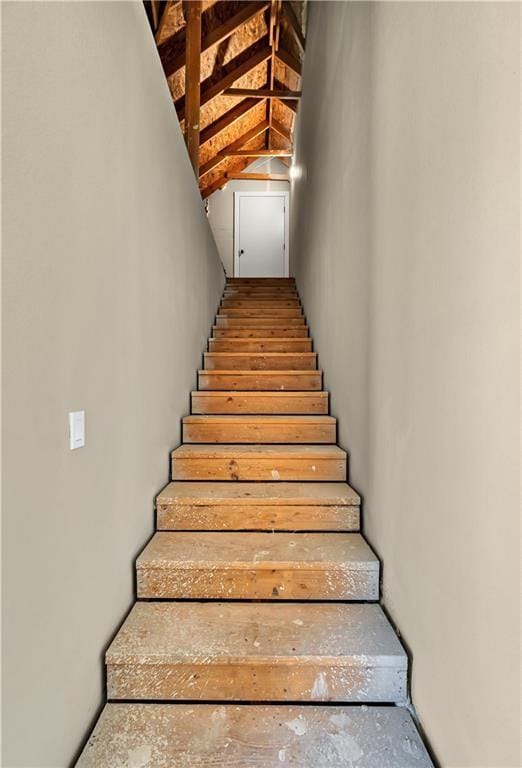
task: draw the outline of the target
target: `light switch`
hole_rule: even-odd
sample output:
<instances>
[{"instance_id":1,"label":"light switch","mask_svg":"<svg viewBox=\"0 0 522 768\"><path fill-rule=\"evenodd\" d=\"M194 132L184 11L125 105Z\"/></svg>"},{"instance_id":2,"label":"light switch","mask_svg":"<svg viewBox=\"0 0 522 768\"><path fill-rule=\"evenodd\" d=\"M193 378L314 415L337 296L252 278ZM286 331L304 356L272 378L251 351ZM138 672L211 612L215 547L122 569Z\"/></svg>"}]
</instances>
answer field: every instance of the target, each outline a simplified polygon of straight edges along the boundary
<instances>
[{"instance_id":1,"label":"light switch","mask_svg":"<svg viewBox=\"0 0 522 768\"><path fill-rule=\"evenodd\" d=\"M69 426L70 448L72 450L86 446L85 445L85 411L69 412Z\"/></svg>"}]
</instances>

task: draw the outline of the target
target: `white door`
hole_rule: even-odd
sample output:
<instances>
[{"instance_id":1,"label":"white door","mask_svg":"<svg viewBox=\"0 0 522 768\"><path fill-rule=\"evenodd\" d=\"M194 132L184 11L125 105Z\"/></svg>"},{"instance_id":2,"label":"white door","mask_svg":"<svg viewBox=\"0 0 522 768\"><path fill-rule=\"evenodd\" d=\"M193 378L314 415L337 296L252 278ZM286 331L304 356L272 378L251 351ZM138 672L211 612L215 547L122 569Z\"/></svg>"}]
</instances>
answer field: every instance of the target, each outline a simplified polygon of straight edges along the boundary
<instances>
[{"instance_id":1,"label":"white door","mask_svg":"<svg viewBox=\"0 0 522 768\"><path fill-rule=\"evenodd\" d=\"M234 265L234 275L240 277L288 277L288 192L273 193L235 192Z\"/></svg>"}]
</instances>

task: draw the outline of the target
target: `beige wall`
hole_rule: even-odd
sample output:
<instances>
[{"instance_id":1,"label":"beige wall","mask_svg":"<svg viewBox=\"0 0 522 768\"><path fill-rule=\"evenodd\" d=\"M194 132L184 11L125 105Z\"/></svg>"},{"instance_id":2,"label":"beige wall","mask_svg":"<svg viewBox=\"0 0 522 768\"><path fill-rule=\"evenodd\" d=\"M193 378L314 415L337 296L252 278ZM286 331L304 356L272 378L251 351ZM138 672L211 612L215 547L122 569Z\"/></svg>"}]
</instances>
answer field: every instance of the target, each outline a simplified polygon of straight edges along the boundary
<instances>
[{"instance_id":1,"label":"beige wall","mask_svg":"<svg viewBox=\"0 0 522 768\"><path fill-rule=\"evenodd\" d=\"M153 530L153 497L168 479L168 451L180 441L180 417L189 410L189 394L222 286L223 272L190 168L177 121L141 3L3 3L4 46L3 227L4 285L3 317L4 475L3 520L4 614L4 766L68 766L103 698L103 651L133 600L133 559ZM67 412L86 410L87 447L71 452L68 447Z\"/></svg>"},{"instance_id":2,"label":"beige wall","mask_svg":"<svg viewBox=\"0 0 522 768\"><path fill-rule=\"evenodd\" d=\"M216 243L219 253L227 274L231 276L234 274L234 230L234 192L239 191L257 192L262 191L268 192L283 191L289 191L289 183L285 181L253 181L231 180L224 189L214 192L208 199L208 205L209 209L208 218ZM273 173L288 173L288 168L277 159L259 159L246 168L244 172Z\"/></svg>"},{"instance_id":3,"label":"beige wall","mask_svg":"<svg viewBox=\"0 0 522 768\"><path fill-rule=\"evenodd\" d=\"M519 768L519 646L518 345L517 341L519 230L519 5L496 3L389 3L378 4L312 3L303 87L304 95L296 145L304 179L294 184L294 248L297 278L332 396L332 410L340 419L341 442L351 451L352 482L364 494L364 530L384 562L384 600L413 655L412 700L442 766L454 768Z\"/></svg>"}]
</instances>

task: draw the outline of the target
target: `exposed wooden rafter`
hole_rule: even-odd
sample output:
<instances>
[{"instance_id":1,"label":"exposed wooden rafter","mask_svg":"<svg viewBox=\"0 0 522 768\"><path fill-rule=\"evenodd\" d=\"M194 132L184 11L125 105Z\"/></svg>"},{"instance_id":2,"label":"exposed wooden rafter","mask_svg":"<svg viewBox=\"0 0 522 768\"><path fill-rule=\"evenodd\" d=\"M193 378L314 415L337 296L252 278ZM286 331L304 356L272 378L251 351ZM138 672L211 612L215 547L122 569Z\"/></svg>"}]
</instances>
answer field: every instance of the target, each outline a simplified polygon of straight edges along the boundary
<instances>
[{"instance_id":1,"label":"exposed wooden rafter","mask_svg":"<svg viewBox=\"0 0 522 768\"><path fill-rule=\"evenodd\" d=\"M305 44L305 0L235 0L144 0L173 101L186 138L189 154L204 198L225 186L231 177L273 179L283 174L248 174L248 168L255 158L277 158L286 165L292 156L294 118L300 102L302 60ZM194 35L192 14L199 7L200 32Z\"/></svg>"},{"instance_id":2,"label":"exposed wooden rafter","mask_svg":"<svg viewBox=\"0 0 522 768\"><path fill-rule=\"evenodd\" d=\"M197 173L199 162L199 140L200 130L199 126L200 114L200 73L201 51L201 27L202 5L201 0L191 0L187 6L186 60L186 142L190 160L195 172Z\"/></svg>"},{"instance_id":3,"label":"exposed wooden rafter","mask_svg":"<svg viewBox=\"0 0 522 768\"><path fill-rule=\"evenodd\" d=\"M271 128L290 143L292 140L292 135L290 131L276 119L273 119Z\"/></svg>"},{"instance_id":4,"label":"exposed wooden rafter","mask_svg":"<svg viewBox=\"0 0 522 768\"><path fill-rule=\"evenodd\" d=\"M270 149L252 150L248 150L222 151L229 157L250 157L254 158L265 157L290 157L294 154L291 148L287 150Z\"/></svg>"},{"instance_id":5,"label":"exposed wooden rafter","mask_svg":"<svg viewBox=\"0 0 522 768\"><path fill-rule=\"evenodd\" d=\"M257 99L245 99L230 110L225 113L217 120L205 128L200 135L200 146L202 146L228 128L240 120L250 112L253 108L257 107L259 103Z\"/></svg>"},{"instance_id":6,"label":"exposed wooden rafter","mask_svg":"<svg viewBox=\"0 0 522 768\"><path fill-rule=\"evenodd\" d=\"M297 75L301 77L302 73L302 69L301 62L295 57L284 49L279 47L276 54L276 58L278 58L280 62L286 66L291 70Z\"/></svg>"},{"instance_id":7,"label":"exposed wooden rafter","mask_svg":"<svg viewBox=\"0 0 522 768\"><path fill-rule=\"evenodd\" d=\"M305 39L300 25L292 5L288 0L284 0L282 8L283 14L288 22L302 53L304 53L305 47Z\"/></svg>"},{"instance_id":8,"label":"exposed wooden rafter","mask_svg":"<svg viewBox=\"0 0 522 768\"><path fill-rule=\"evenodd\" d=\"M243 25L268 8L270 4L269 2L245 2L243 7L233 16L218 27L210 31L203 39L201 45L201 52L204 53L212 47L221 43L226 40ZM166 77L169 77L184 67L185 62L184 52L178 53L175 39L169 39L161 44L158 49ZM190 0L189 5L194 0Z\"/></svg>"},{"instance_id":9,"label":"exposed wooden rafter","mask_svg":"<svg viewBox=\"0 0 522 768\"><path fill-rule=\"evenodd\" d=\"M243 180L266 181L289 181L289 177L285 174L271 173L243 173L227 172L226 177L230 180Z\"/></svg>"},{"instance_id":10,"label":"exposed wooden rafter","mask_svg":"<svg viewBox=\"0 0 522 768\"><path fill-rule=\"evenodd\" d=\"M240 149L243 145L265 132L268 128L268 123L263 121L248 131L233 142L224 149L218 153L206 163L199 168L199 177L200 179L216 167L228 157L228 153Z\"/></svg>"},{"instance_id":11,"label":"exposed wooden rafter","mask_svg":"<svg viewBox=\"0 0 522 768\"><path fill-rule=\"evenodd\" d=\"M262 99L296 100L301 98L301 92L282 89L259 89L233 88L229 88L224 91L224 95Z\"/></svg>"},{"instance_id":12,"label":"exposed wooden rafter","mask_svg":"<svg viewBox=\"0 0 522 768\"><path fill-rule=\"evenodd\" d=\"M247 59L240 64L232 67L229 70L217 83L213 83L206 86L203 82L201 92L201 107L217 96L221 94L236 81L246 75L270 57L271 53L271 49L267 46L262 48L254 53ZM184 121L185 117L185 98L178 103L175 104L179 119Z\"/></svg>"}]
</instances>

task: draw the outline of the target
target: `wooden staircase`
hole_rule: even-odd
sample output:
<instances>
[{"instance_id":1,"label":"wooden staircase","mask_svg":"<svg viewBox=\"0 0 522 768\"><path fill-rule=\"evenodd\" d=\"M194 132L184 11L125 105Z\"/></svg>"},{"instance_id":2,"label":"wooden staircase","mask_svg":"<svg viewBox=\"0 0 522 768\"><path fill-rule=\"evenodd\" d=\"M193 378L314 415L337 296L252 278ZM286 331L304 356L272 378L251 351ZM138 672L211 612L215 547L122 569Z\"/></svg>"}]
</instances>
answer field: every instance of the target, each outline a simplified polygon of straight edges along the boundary
<instances>
[{"instance_id":1,"label":"wooden staircase","mask_svg":"<svg viewBox=\"0 0 522 768\"><path fill-rule=\"evenodd\" d=\"M379 604L379 562L360 533L359 496L347 483L347 454L336 443L336 420L329 415L329 402L293 279L228 279L189 414L183 421L183 444L171 453L172 481L157 497L157 530L137 560L137 601L106 653L108 702L77 763L80 768L195 768L202 766L249 768L346 766L350 768L430 768L431 762L406 707L408 658Z\"/></svg>"}]
</instances>

